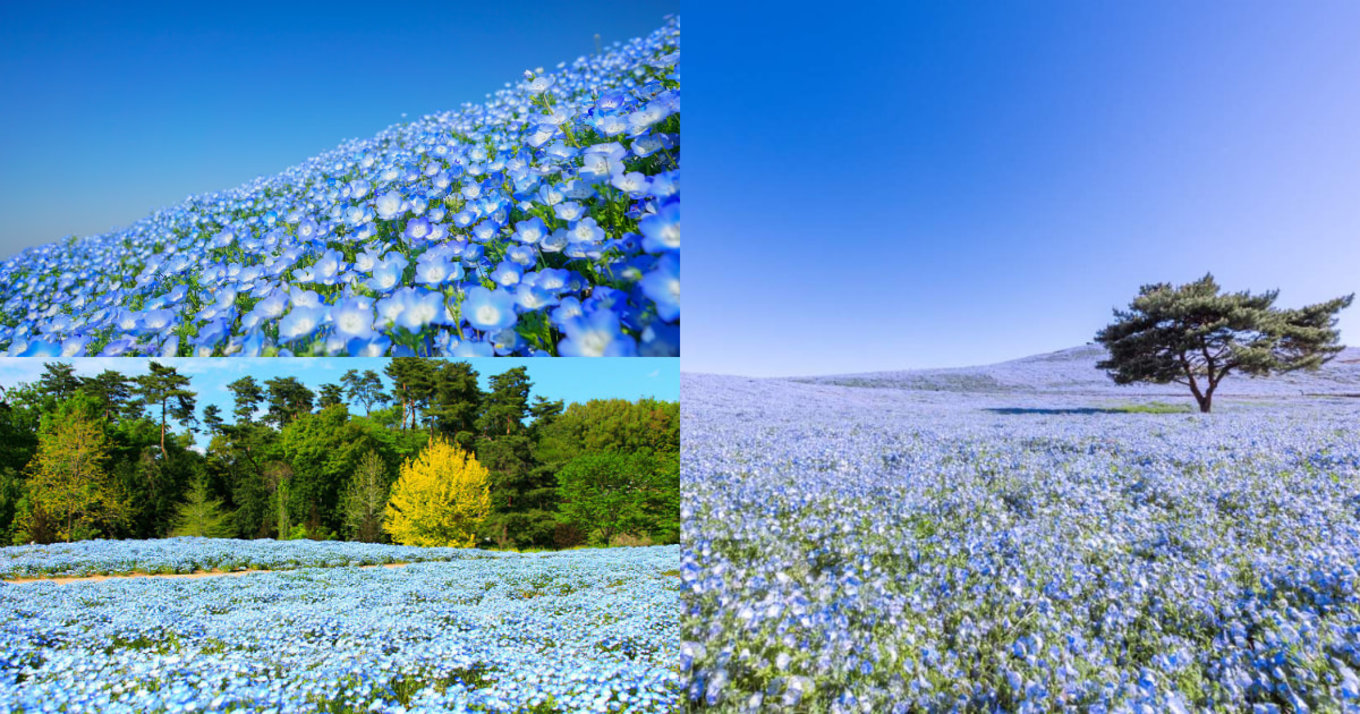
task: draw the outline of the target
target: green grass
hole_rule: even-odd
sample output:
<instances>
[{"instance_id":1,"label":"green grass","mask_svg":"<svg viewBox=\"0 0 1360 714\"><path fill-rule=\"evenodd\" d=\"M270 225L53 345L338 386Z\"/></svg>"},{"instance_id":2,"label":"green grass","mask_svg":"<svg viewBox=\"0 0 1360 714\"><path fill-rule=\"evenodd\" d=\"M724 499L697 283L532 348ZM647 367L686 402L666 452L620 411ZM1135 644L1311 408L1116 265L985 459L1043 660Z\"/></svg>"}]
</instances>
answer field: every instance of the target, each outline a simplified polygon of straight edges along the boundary
<instances>
[{"instance_id":1,"label":"green grass","mask_svg":"<svg viewBox=\"0 0 1360 714\"><path fill-rule=\"evenodd\" d=\"M1109 411L1125 413L1162 414L1192 413L1194 409L1190 404L1174 404L1156 401L1140 404L1127 404L1110 407Z\"/></svg>"}]
</instances>

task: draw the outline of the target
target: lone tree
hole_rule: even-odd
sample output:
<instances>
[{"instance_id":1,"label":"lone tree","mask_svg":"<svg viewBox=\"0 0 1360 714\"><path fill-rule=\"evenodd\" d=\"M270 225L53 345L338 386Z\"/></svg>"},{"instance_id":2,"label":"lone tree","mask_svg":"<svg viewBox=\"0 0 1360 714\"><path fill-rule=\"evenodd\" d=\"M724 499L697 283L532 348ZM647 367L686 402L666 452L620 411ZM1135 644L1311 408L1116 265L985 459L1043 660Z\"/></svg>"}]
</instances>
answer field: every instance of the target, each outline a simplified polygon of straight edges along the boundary
<instances>
[{"instance_id":1,"label":"lone tree","mask_svg":"<svg viewBox=\"0 0 1360 714\"><path fill-rule=\"evenodd\" d=\"M1144 285L1127 310L1114 310L1116 321L1098 332L1095 340L1107 348L1110 357L1096 364L1118 384L1141 382L1187 384L1203 413L1211 412L1213 394L1225 376L1236 371L1254 377L1319 367L1342 349L1336 328L1336 313L1352 304L1353 294L1295 310L1272 307L1279 291L1224 293L1209 273L1196 282L1174 287L1166 283Z\"/></svg>"}]
</instances>

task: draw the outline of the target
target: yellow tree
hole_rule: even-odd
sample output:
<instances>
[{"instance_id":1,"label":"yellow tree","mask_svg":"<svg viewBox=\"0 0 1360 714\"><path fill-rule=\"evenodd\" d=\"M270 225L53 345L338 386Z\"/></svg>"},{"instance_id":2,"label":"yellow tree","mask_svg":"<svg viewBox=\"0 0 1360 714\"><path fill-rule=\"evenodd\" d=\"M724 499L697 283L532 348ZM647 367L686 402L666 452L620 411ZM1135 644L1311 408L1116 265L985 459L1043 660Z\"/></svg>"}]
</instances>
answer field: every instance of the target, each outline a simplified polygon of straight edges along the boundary
<instances>
[{"instance_id":1,"label":"yellow tree","mask_svg":"<svg viewBox=\"0 0 1360 714\"><path fill-rule=\"evenodd\" d=\"M470 547L474 546L476 529L489 514L491 506L488 470L479 463L473 455L440 436L435 436L417 458L404 462L385 509L384 529L396 542L404 545Z\"/></svg>"},{"instance_id":2,"label":"yellow tree","mask_svg":"<svg viewBox=\"0 0 1360 714\"><path fill-rule=\"evenodd\" d=\"M128 507L117 491L104 467L109 447L102 424L88 413L78 398L44 421L36 454L29 465L29 512L24 514L22 528L42 522L47 523L52 540L73 541L109 534L106 528L116 526L126 520Z\"/></svg>"}]
</instances>

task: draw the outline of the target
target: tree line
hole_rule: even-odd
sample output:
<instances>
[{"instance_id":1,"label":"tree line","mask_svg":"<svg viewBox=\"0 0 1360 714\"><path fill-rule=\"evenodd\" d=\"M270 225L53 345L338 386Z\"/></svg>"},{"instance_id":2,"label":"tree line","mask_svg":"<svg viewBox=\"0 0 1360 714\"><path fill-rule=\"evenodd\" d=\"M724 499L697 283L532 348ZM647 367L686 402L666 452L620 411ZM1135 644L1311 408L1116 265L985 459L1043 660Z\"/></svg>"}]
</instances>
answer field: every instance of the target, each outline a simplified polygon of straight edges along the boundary
<instances>
[{"instance_id":1,"label":"tree line","mask_svg":"<svg viewBox=\"0 0 1360 714\"><path fill-rule=\"evenodd\" d=\"M382 372L349 370L338 381L313 389L292 376L258 380L247 375L228 384L234 403L229 415L213 403L201 408L189 377L153 360L146 375L129 376L110 369L92 377L79 376L68 362L47 363L39 379L0 392L0 534L13 543L198 535L211 537L345 539L383 543L402 531L391 522L404 511L391 497L400 473L421 473L421 465L459 453L483 471L488 501L467 540L481 546L518 549L679 542L679 408L675 401L606 399L568 404L535 395L526 367L516 367L490 377L488 390L481 389L478 373L469 362L394 357ZM207 448L193 446L199 434L207 436Z\"/></svg>"}]
</instances>

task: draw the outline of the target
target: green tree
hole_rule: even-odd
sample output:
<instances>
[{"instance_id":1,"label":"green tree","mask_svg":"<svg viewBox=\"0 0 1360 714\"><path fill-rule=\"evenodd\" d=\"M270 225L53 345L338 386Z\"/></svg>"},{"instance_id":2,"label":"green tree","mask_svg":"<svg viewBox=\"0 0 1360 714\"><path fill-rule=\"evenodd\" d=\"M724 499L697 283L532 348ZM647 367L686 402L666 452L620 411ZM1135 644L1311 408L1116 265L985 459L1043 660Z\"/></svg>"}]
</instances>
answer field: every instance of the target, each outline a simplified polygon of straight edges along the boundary
<instances>
[{"instance_id":1,"label":"green tree","mask_svg":"<svg viewBox=\"0 0 1360 714\"><path fill-rule=\"evenodd\" d=\"M377 373L372 370L359 371L351 368L342 376L341 381L350 400L364 407L366 416L371 415L373 405L384 402L387 397L383 390L383 382Z\"/></svg>"},{"instance_id":2,"label":"green tree","mask_svg":"<svg viewBox=\"0 0 1360 714\"><path fill-rule=\"evenodd\" d=\"M482 406L483 394L478 383L478 373L469 362L442 362L434 378L434 394L428 412L434 419L434 425L437 430L466 449L472 448L477 434L477 420Z\"/></svg>"},{"instance_id":3,"label":"green tree","mask_svg":"<svg viewBox=\"0 0 1360 714\"><path fill-rule=\"evenodd\" d=\"M344 392L341 386L335 384L330 383L323 384L320 390L317 404L319 408L324 410L329 407L340 405L344 403Z\"/></svg>"},{"instance_id":4,"label":"green tree","mask_svg":"<svg viewBox=\"0 0 1360 714\"><path fill-rule=\"evenodd\" d=\"M159 407L160 440L161 452L165 453L165 438L169 417L182 424L194 420L196 396L189 388L191 383L189 378L178 373L174 368L152 361L148 363L149 374L134 378L134 392L146 406Z\"/></svg>"},{"instance_id":5,"label":"green tree","mask_svg":"<svg viewBox=\"0 0 1360 714\"><path fill-rule=\"evenodd\" d=\"M1116 384L1139 382L1187 385L1203 413L1211 412L1213 396L1223 379L1234 372L1254 377L1319 367L1341 350L1336 313L1352 304L1353 294L1298 309L1274 308L1278 291L1225 293L1208 273L1198 281L1174 287L1167 283L1144 285L1127 310L1114 310L1115 321L1098 332L1095 339L1109 351L1109 357L1096 365L1107 372Z\"/></svg>"},{"instance_id":6,"label":"green tree","mask_svg":"<svg viewBox=\"0 0 1360 714\"><path fill-rule=\"evenodd\" d=\"M367 542L378 542L382 535L382 521L391 485L387 467L377 450L370 450L364 454L353 474L345 494L343 504L345 529L350 539Z\"/></svg>"},{"instance_id":7,"label":"green tree","mask_svg":"<svg viewBox=\"0 0 1360 714\"><path fill-rule=\"evenodd\" d=\"M221 430L225 423L221 416L221 410L216 404L209 404L204 408L202 421L207 430L210 435L215 435L221 432Z\"/></svg>"},{"instance_id":8,"label":"green tree","mask_svg":"<svg viewBox=\"0 0 1360 714\"><path fill-rule=\"evenodd\" d=\"M231 522L231 514L224 510L221 502L209 496L206 479L201 478L196 480L188 493L185 501L177 506L171 532L171 536L189 536L211 538L220 538L229 537L233 532Z\"/></svg>"},{"instance_id":9,"label":"green tree","mask_svg":"<svg viewBox=\"0 0 1360 714\"><path fill-rule=\"evenodd\" d=\"M439 363L433 360L411 357L397 357L389 360L384 373L394 382L393 396L402 408L402 428L406 430L408 418L411 430L417 427L418 418L425 413L425 409L435 394L436 371Z\"/></svg>"},{"instance_id":10,"label":"green tree","mask_svg":"<svg viewBox=\"0 0 1360 714\"><path fill-rule=\"evenodd\" d=\"M105 370L96 376L81 380L80 390L91 396L100 406L106 422L111 422L126 416L135 416L131 399L133 395L133 381L126 376L114 370Z\"/></svg>"},{"instance_id":11,"label":"green tree","mask_svg":"<svg viewBox=\"0 0 1360 714\"><path fill-rule=\"evenodd\" d=\"M43 542L81 540L110 534L120 526L127 516L127 506L107 472L109 445L100 419L96 416L98 407L81 394L61 402L56 412L43 420L36 454L28 469L27 496L25 507L16 525L20 540L37 540Z\"/></svg>"},{"instance_id":12,"label":"green tree","mask_svg":"<svg viewBox=\"0 0 1360 714\"><path fill-rule=\"evenodd\" d=\"M266 389L265 394L268 410L266 420L280 428L304 414L310 413L313 407L314 393L294 377L269 378L265 383Z\"/></svg>"},{"instance_id":13,"label":"green tree","mask_svg":"<svg viewBox=\"0 0 1360 714\"><path fill-rule=\"evenodd\" d=\"M655 509L666 506L669 476L667 462L647 453L624 454L607 452L581 455L564 465L558 473L561 515L564 521L576 526L589 535L593 543L608 545L614 537L620 534L650 535L657 525ZM674 489L678 495L678 472Z\"/></svg>"},{"instance_id":14,"label":"green tree","mask_svg":"<svg viewBox=\"0 0 1360 714\"><path fill-rule=\"evenodd\" d=\"M56 362L58 363L44 363L44 372L39 378L38 387L46 395L57 401L64 401L75 393L81 386L81 379L74 374L74 366L68 363Z\"/></svg>"},{"instance_id":15,"label":"green tree","mask_svg":"<svg viewBox=\"0 0 1360 714\"><path fill-rule=\"evenodd\" d=\"M525 428L524 421L528 413L529 396L532 386L526 367L516 367L491 377L490 382L491 392L484 397L482 413L478 420L478 428L484 436L491 437L521 433Z\"/></svg>"},{"instance_id":16,"label":"green tree","mask_svg":"<svg viewBox=\"0 0 1360 714\"><path fill-rule=\"evenodd\" d=\"M264 393L258 382L252 377L246 376L229 383L227 387L234 395L234 405L233 414L237 426L251 423L264 397Z\"/></svg>"}]
</instances>

